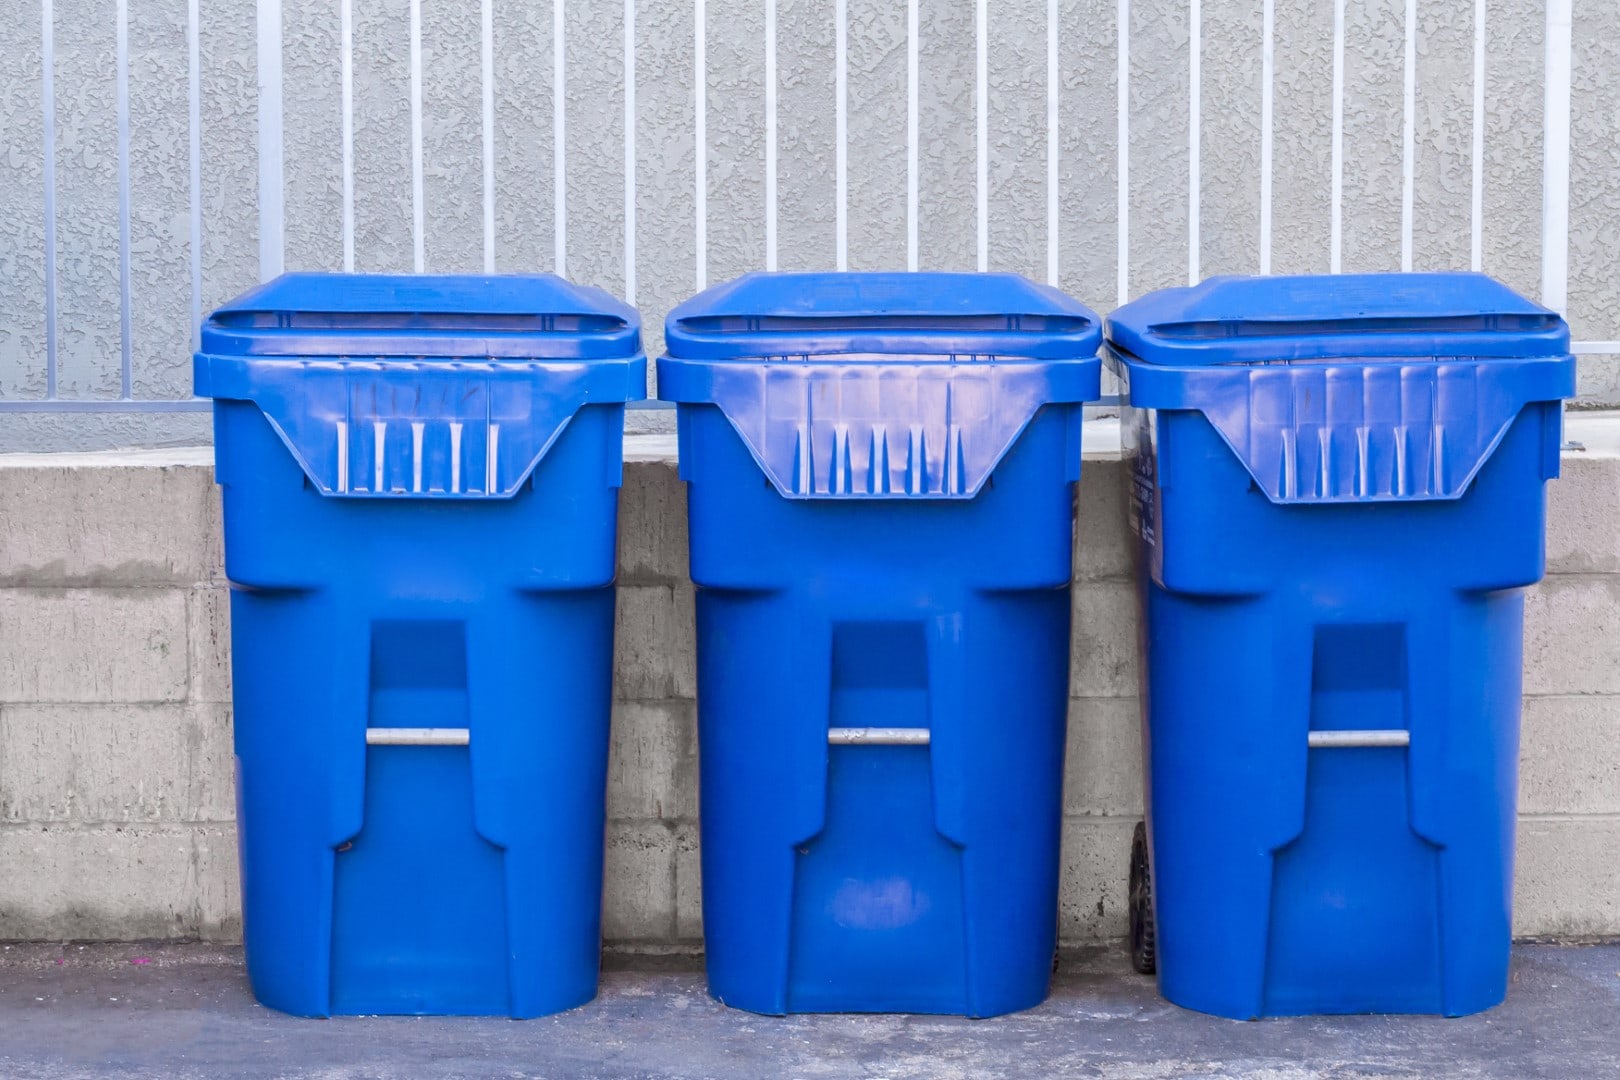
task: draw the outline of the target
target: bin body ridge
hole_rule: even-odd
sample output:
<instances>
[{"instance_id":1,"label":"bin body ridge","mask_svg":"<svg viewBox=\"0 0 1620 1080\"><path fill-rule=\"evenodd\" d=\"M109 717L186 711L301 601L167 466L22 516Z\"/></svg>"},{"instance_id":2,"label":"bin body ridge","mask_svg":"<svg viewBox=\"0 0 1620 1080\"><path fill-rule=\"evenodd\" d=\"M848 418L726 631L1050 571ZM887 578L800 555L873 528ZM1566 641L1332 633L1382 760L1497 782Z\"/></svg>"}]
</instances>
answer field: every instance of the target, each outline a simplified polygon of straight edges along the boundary
<instances>
[{"instance_id":1,"label":"bin body ridge","mask_svg":"<svg viewBox=\"0 0 1620 1080\"><path fill-rule=\"evenodd\" d=\"M1211 335L1210 360L1153 351L1154 296L1116 313L1112 359L1127 384L1124 425L1130 522L1136 535L1142 619L1144 731L1158 970L1162 992L1175 1003L1229 1017L1354 1012L1473 1013L1499 1003L1507 992L1525 588L1542 576L1546 481L1557 476L1561 396L1572 388L1572 367L1556 316L1552 340L1509 341L1494 358L1470 341L1458 357L1443 335L1479 329L1448 305L1444 281L1436 294L1416 288L1407 340L1390 342L1391 327L1369 328L1354 304L1334 317L1300 315L1310 329L1279 327L1272 342ZM1178 291L1240 323L1263 287L1242 282ZM1471 302L1511 328L1511 315L1531 322L1538 310L1492 284ZM1219 352L1232 339L1288 362ZM1321 347L1311 335L1333 333L1344 339Z\"/></svg>"},{"instance_id":2,"label":"bin body ridge","mask_svg":"<svg viewBox=\"0 0 1620 1080\"><path fill-rule=\"evenodd\" d=\"M481 357L426 333L408 357L241 358L247 349L200 355L198 380L215 393L217 480L222 484L227 576L230 580L235 740L245 946L253 991L264 1004L302 1015L390 1013L540 1015L586 1002L596 994L614 611L613 582L624 399L642 362L634 342L591 374L572 359L548 358L545 333L522 328L523 342L488 342ZM362 313L321 330L336 351L377 347L351 324L371 317ZM620 385L619 400L574 396L579 378L600 379ZM517 297L519 311L547 312L559 283ZM450 300L487 304L485 289L446 279ZM276 294L247 303L255 309L289 301ZM322 288L343 291L346 280L334 275ZM517 357L491 359L504 346Z\"/></svg>"}]
</instances>

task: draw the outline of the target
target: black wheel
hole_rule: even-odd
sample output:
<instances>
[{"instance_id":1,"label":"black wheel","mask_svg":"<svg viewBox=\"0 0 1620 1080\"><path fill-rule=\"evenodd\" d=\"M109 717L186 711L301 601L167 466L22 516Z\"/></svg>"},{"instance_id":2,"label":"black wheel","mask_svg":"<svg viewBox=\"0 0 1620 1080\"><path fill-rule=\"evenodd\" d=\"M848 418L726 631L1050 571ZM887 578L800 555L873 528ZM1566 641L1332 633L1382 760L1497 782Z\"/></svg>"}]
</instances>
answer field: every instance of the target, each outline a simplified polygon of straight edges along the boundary
<instances>
[{"instance_id":1,"label":"black wheel","mask_svg":"<svg viewBox=\"0 0 1620 1080\"><path fill-rule=\"evenodd\" d=\"M1129 926L1131 961L1134 970L1141 974L1154 974L1156 970L1156 945L1151 876L1145 823L1138 823L1135 828L1132 841L1129 876Z\"/></svg>"}]
</instances>

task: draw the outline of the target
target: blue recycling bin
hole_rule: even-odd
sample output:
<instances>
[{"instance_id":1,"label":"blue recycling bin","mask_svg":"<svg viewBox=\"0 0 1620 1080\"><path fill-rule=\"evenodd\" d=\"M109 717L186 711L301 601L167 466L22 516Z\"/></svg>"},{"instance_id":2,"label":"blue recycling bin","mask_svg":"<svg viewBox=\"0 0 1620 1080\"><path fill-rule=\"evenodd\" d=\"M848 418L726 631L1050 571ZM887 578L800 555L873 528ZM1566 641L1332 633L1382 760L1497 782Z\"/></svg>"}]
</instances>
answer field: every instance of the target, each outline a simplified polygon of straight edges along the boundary
<instances>
[{"instance_id":1,"label":"blue recycling bin","mask_svg":"<svg viewBox=\"0 0 1620 1080\"><path fill-rule=\"evenodd\" d=\"M698 295L669 315L658 391L677 404L681 475L689 484L690 553L697 617L703 903L709 989L722 1003L758 1012L922 1012L990 1016L1036 1005L1046 996L1055 946L1062 774L1067 698L1073 493L1080 466L1081 403L1098 396L1100 320L1063 294L1009 274L753 274Z\"/></svg>"},{"instance_id":2,"label":"blue recycling bin","mask_svg":"<svg viewBox=\"0 0 1620 1080\"><path fill-rule=\"evenodd\" d=\"M1133 858L1133 939L1140 967L1156 966L1163 995L1182 1006L1227 1017L1363 1012L1470 1014L1503 1001L1508 979L1524 590L1544 572L1545 482L1558 473L1562 400L1575 389L1566 325L1558 316L1483 275L1453 273L1226 279L1151 294L1112 313L1106 329L1108 361L1124 380L1130 523L1136 534L1142 602L1148 830Z\"/></svg>"},{"instance_id":3,"label":"blue recycling bin","mask_svg":"<svg viewBox=\"0 0 1620 1080\"><path fill-rule=\"evenodd\" d=\"M225 559L230 591L237 793L247 969L261 1002L293 1014L490 1014L529 1018L587 1002L596 994L614 609L615 544L624 401L644 396L645 370L636 312L603 293L547 275L479 278L287 274L225 305L205 323L194 368L198 394L214 398L217 479L223 489Z\"/></svg>"}]
</instances>

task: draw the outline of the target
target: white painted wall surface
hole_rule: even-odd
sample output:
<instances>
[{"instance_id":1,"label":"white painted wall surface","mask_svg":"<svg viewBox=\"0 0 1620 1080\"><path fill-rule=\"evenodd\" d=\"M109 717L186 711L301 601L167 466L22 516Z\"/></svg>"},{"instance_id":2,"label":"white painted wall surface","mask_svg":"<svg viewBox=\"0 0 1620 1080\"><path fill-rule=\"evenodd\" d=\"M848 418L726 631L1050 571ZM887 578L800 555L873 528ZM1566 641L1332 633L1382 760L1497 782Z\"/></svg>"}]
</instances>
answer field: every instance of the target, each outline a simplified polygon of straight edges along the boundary
<instances>
[{"instance_id":1,"label":"white painted wall surface","mask_svg":"<svg viewBox=\"0 0 1620 1080\"><path fill-rule=\"evenodd\" d=\"M464 272L561 269L640 304L656 351L665 312L702 285L758 268L991 268L1051 279L1102 311L1145 291L1207 274L1479 267L1566 310L1586 357L1582 381L1589 402L1620 399L1620 180L1620 7L1581 0L754 0L15 0L0 23L0 451L206 442L207 414L148 404L189 397L192 326L201 314L278 268Z\"/></svg>"}]
</instances>

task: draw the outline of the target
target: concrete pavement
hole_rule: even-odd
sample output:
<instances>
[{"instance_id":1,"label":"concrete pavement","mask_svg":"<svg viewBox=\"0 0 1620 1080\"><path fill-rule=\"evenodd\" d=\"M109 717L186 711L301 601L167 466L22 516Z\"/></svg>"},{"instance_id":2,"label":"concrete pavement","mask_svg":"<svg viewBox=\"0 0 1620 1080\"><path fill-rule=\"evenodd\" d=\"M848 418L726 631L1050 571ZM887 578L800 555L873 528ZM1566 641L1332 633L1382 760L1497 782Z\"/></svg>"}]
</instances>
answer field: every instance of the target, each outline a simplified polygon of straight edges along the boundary
<instances>
[{"instance_id":1,"label":"concrete pavement","mask_svg":"<svg viewBox=\"0 0 1620 1080\"><path fill-rule=\"evenodd\" d=\"M1471 1018L1347 1017L1235 1023L1184 1011L1158 998L1152 980L1131 974L1121 948L1097 947L1064 955L1049 1003L1026 1013L988 1021L906 1016L763 1017L724 1008L708 998L696 963L623 958L610 962L598 1000L583 1008L542 1020L419 1018L294 1019L257 1006L249 992L239 949L227 945L169 944L0 945L0 1075L10 1080L64 1080L111 1076L173 1080L234 1077L407 1078L499 1077L590 1078L925 1078L1040 1077L1284 1080L1401 1078L1491 1080L1584 1080L1620 1076L1620 945L1573 947L1526 945L1516 949L1512 990L1505 1006Z\"/></svg>"}]
</instances>

